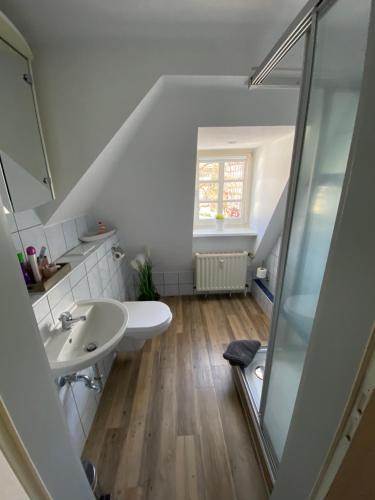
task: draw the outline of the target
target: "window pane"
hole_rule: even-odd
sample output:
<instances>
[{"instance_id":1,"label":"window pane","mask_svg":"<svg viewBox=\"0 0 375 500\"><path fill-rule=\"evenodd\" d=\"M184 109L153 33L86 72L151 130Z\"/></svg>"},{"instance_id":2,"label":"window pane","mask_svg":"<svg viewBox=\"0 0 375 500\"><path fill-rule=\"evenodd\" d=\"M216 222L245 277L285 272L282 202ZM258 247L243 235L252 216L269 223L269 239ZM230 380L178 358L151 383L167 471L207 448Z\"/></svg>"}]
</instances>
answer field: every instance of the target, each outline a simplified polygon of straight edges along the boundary
<instances>
[{"instance_id":1,"label":"window pane","mask_svg":"<svg viewBox=\"0 0 375 500\"><path fill-rule=\"evenodd\" d=\"M224 216L227 218L234 219L240 219L242 215L241 210L241 203L239 202L224 202L223 205Z\"/></svg>"},{"instance_id":2,"label":"window pane","mask_svg":"<svg viewBox=\"0 0 375 500\"><path fill-rule=\"evenodd\" d=\"M200 183L199 186L199 201L217 201L218 199L219 187L218 183Z\"/></svg>"},{"instance_id":3,"label":"window pane","mask_svg":"<svg viewBox=\"0 0 375 500\"><path fill-rule=\"evenodd\" d=\"M229 160L224 162L224 180L240 179L244 177L245 161L243 160Z\"/></svg>"},{"instance_id":4,"label":"window pane","mask_svg":"<svg viewBox=\"0 0 375 500\"><path fill-rule=\"evenodd\" d=\"M218 204L216 203L199 203L199 219L202 220L207 219L211 219L215 217L218 211Z\"/></svg>"},{"instance_id":5,"label":"window pane","mask_svg":"<svg viewBox=\"0 0 375 500\"><path fill-rule=\"evenodd\" d=\"M224 182L223 191L223 200L241 200L243 196L243 185L242 181L238 182Z\"/></svg>"},{"instance_id":6,"label":"window pane","mask_svg":"<svg viewBox=\"0 0 375 500\"><path fill-rule=\"evenodd\" d=\"M213 181L218 180L219 176L219 163L217 162L199 162L199 180L202 181Z\"/></svg>"}]
</instances>

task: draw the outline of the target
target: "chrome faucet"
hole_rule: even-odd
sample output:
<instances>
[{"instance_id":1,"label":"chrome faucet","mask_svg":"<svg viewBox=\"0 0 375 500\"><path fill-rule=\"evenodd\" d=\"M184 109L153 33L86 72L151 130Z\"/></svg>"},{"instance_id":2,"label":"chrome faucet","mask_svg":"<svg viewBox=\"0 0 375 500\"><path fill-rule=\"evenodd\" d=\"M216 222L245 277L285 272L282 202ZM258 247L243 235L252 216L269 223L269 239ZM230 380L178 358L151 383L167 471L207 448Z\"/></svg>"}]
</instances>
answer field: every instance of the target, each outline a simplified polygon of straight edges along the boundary
<instances>
[{"instance_id":1,"label":"chrome faucet","mask_svg":"<svg viewBox=\"0 0 375 500\"><path fill-rule=\"evenodd\" d=\"M62 325L62 330L69 330L71 329L73 324L80 321L86 321L87 317L84 315L80 316L74 319L71 313L72 312L66 311L62 313L58 319L61 321Z\"/></svg>"}]
</instances>

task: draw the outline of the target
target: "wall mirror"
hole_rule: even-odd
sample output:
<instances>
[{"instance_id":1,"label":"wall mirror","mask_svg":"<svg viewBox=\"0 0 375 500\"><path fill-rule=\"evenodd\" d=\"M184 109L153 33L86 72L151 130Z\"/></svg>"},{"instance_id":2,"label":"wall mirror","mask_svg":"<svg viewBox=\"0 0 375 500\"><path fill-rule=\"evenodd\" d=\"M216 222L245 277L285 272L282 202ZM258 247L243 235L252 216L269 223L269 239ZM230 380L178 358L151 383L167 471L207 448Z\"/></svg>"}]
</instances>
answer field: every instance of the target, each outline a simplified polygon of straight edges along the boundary
<instances>
[{"instance_id":1,"label":"wall mirror","mask_svg":"<svg viewBox=\"0 0 375 500\"><path fill-rule=\"evenodd\" d=\"M0 153L1 195L5 208L10 211L21 211L39 206L54 198L52 185L39 117L31 68L30 58L25 55L30 49L22 51L22 42L26 44L18 32L9 30L9 21L1 17L0 23ZM9 34L6 39L4 33ZM15 47L11 42L15 40ZM16 30L12 25L11 29Z\"/></svg>"}]
</instances>

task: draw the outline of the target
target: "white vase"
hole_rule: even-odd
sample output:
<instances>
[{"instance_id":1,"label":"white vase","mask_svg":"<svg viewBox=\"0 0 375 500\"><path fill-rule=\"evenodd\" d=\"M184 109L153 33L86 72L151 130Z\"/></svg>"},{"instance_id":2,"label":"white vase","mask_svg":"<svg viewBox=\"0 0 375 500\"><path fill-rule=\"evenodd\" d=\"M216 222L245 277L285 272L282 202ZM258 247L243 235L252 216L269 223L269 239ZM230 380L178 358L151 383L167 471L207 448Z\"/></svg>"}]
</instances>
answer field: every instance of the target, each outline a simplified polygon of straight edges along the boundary
<instances>
[{"instance_id":1,"label":"white vase","mask_svg":"<svg viewBox=\"0 0 375 500\"><path fill-rule=\"evenodd\" d=\"M224 225L224 219L216 219L216 227L217 231L223 231Z\"/></svg>"}]
</instances>

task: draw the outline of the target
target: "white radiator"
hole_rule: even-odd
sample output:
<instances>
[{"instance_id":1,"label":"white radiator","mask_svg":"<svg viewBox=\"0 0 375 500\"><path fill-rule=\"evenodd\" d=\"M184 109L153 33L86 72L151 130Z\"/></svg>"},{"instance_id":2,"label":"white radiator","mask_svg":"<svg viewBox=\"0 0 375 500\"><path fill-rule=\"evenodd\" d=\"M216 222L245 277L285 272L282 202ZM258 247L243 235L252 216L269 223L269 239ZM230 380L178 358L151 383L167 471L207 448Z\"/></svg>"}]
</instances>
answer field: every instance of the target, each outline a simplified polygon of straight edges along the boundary
<instances>
[{"instance_id":1,"label":"white radiator","mask_svg":"<svg viewBox=\"0 0 375 500\"><path fill-rule=\"evenodd\" d=\"M197 292L214 291L246 291L246 280L247 272L248 252L221 253L195 253L195 287Z\"/></svg>"}]
</instances>

